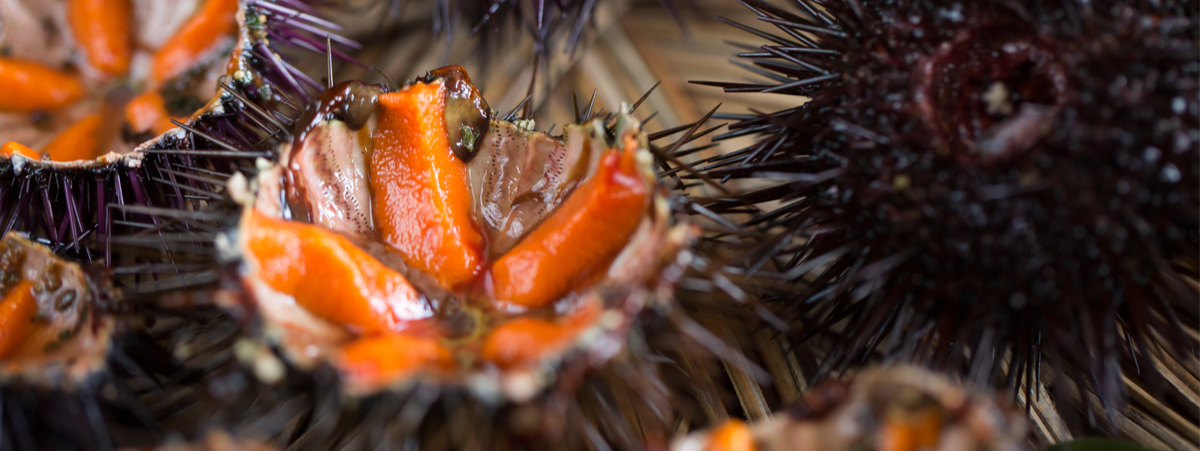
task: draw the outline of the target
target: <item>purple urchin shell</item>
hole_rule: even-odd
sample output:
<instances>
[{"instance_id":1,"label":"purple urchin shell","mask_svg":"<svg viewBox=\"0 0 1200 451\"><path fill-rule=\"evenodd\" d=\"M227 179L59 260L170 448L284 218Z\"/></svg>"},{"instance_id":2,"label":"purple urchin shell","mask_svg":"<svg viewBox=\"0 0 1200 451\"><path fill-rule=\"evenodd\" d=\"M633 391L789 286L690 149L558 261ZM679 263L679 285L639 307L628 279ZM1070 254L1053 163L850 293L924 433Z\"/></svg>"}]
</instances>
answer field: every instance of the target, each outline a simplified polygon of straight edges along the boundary
<instances>
[{"instance_id":1,"label":"purple urchin shell","mask_svg":"<svg viewBox=\"0 0 1200 451\"><path fill-rule=\"evenodd\" d=\"M358 45L333 34L337 26L318 17L308 1L253 0L240 3L238 15L238 32L221 53L203 60L207 72L214 72L191 95L213 96L173 129L159 136L125 133L120 146L96 159L65 162L39 161L20 156L0 158L0 231L18 230L64 254L89 261L103 261L114 266L112 237L155 228L164 218L199 210L216 196L228 174L254 170L254 158L269 156L273 143L287 133L288 125L298 117L311 92L324 88L280 57L279 44L342 55L313 36L329 34L333 45Z\"/></svg>"}]
</instances>

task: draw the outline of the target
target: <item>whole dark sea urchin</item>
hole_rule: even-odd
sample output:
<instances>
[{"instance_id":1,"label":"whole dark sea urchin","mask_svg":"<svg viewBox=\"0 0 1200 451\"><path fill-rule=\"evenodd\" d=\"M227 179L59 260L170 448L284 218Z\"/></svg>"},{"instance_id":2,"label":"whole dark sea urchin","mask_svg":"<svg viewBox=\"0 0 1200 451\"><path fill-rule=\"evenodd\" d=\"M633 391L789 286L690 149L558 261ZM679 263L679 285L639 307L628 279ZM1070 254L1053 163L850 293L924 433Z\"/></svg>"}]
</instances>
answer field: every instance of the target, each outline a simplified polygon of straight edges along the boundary
<instances>
[{"instance_id":1,"label":"whole dark sea urchin","mask_svg":"<svg viewBox=\"0 0 1200 451\"><path fill-rule=\"evenodd\" d=\"M703 82L734 92L770 92L809 97L808 101L783 111L730 116L738 121L725 136L760 135L755 145L701 163L713 179L771 179L769 186L709 203L714 210L744 213L746 204L766 204L746 222L767 236L745 264L754 274L797 282L800 289L763 291L797 318L802 339L827 332L837 337L823 368L834 371L875 357L920 361L986 382L1031 390L1046 361L1112 407L1123 397L1122 375L1147 372L1146 360L1160 349L1179 359L1195 355L1197 341L1182 331L1197 325L1197 256L1200 117L1197 2L965 1L802 1L790 12L759 1L743 0L775 34L737 25L771 42L741 54L769 84Z\"/></svg>"}]
</instances>

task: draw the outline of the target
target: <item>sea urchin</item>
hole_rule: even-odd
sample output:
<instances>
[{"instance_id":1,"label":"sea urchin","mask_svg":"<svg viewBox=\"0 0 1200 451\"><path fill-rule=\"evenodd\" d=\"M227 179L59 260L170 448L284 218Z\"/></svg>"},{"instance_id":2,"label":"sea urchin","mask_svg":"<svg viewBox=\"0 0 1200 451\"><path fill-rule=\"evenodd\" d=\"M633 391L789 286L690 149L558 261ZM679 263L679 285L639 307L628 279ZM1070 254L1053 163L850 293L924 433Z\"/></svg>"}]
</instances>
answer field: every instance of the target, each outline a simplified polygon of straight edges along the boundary
<instances>
[{"instance_id":1,"label":"sea urchin","mask_svg":"<svg viewBox=\"0 0 1200 451\"><path fill-rule=\"evenodd\" d=\"M704 162L711 178L773 180L768 186L710 204L717 211L745 211L745 205L776 201L747 222L768 235L745 265L758 275L799 282L800 288L765 293L796 314L803 338L826 332L841 338L826 358L826 369L845 368L876 356L922 362L988 382L1030 390L1045 361L1096 393L1110 408L1123 397L1122 368L1132 369L1161 348L1176 358L1195 353L1196 343L1180 326L1195 327L1197 315L1198 139L1200 55L1195 2L977 1L921 1L804 0L793 13L756 0L743 1L782 35L737 25L771 42L741 53L770 84L704 82L734 92L769 92L809 97L809 101L779 112L737 115L729 136L757 134L762 138L747 148Z\"/></svg>"}]
</instances>

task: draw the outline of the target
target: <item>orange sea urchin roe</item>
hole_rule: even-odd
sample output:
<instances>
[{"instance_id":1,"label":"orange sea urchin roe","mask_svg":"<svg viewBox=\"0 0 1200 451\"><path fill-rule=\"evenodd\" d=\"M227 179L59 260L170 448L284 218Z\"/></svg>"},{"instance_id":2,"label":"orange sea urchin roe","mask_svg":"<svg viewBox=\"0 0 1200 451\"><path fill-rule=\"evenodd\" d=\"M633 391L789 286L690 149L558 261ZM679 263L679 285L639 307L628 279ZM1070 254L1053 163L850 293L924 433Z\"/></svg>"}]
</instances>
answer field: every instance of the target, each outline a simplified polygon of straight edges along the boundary
<instances>
[{"instance_id":1,"label":"orange sea urchin roe","mask_svg":"<svg viewBox=\"0 0 1200 451\"><path fill-rule=\"evenodd\" d=\"M34 326L33 319L38 310L37 304L32 292L32 283L28 281L22 281L8 291L0 302L0 358L5 357L18 347L32 331Z\"/></svg>"},{"instance_id":2,"label":"orange sea urchin roe","mask_svg":"<svg viewBox=\"0 0 1200 451\"><path fill-rule=\"evenodd\" d=\"M558 299L605 268L620 251L636 229L646 204L647 183L638 172L635 151L631 148L621 152L610 150L601 157L598 170L593 177L584 183L548 218L504 256L497 260L491 271L493 294L496 299L528 307L539 307Z\"/></svg>"},{"instance_id":3,"label":"orange sea urchin roe","mask_svg":"<svg viewBox=\"0 0 1200 451\"><path fill-rule=\"evenodd\" d=\"M233 33L236 29L237 0L208 0L199 11L156 52L153 58L151 78L157 84L175 77L189 70L202 55L210 50L222 37Z\"/></svg>"},{"instance_id":4,"label":"orange sea urchin roe","mask_svg":"<svg viewBox=\"0 0 1200 451\"><path fill-rule=\"evenodd\" d=\"M737 420L730 420L713 430L710 435L708 442L704 449L706 451L755 451L755 446L750 429L744 422Z\"/></svg>"},{"instance_id":5,"label":"orange sea urchin roe","mask_svg":"<svg viewBox=\"0 0 1200 451\"><path fill-rule=\"evenodd\" d=\"M383 94L379 98L381 109L370 164L370 177L374 194L376 220L385 241L400 253L409 265L435 276L443 286L450 288L471 280L482 265L483 237L471 222L471 197L465 165L452 153L444 120L446 93L444 83L439 81L432 83L416 83L394 93Z\"/></svg>"},{"instance_id":6,"label":"orange sea urchin roe","mask_svg":"<svg viewBox=\"0 0 1200 451\"><path fill-rule=\"evenodd\" d=\"M98 157L100 144L99 139L100 130L104 117L99 113L95 113L82 119L73 124L57 136L43 149L49 156L51 160L62 162L81 160L90 160Z\"/></svg>"},{"instance_id":7,"label":"orange sea urchin roe","mask_svg":"<svg viewBox=\"0 0 1200 451\"><path fill-rule=\"evenodd\" d=\"M355 333L372 334L403 331L413 321L427 318L430 314L415 290L400 273L390 269L343 237L313 225L267 217L254 210L245 218L242 230L247 250L258 263L258 277L274 290L292 296L300 306Z\"/></svg>"},{"instance_id":8,"label":"orange sea urchin roe","mask_svg":"<svg viewBox=\"0 0 1200 451\"><path fill-rule=\"evenodd\" d=\"M499 326L486 338L480 355L483 359L504 369L528 367L540 362L548 355L564 349L586 329L593 324L600 313L600 307L595 304L589 304L563 321L555 322L531 318L518 318Z\"/></svg>"},{"instance_id":9,"label":"orange sea urchin roe","mask_svg":"<svg viewBox=\"0 0 1200 451\"><path fill-rule=\"evenodd\" d=\"M130 0L70 0L67 13L69 23L76 40L83 49L90 64L99 70L110 75L124 74L129 68L132 51L130 20L132 13Z\"/></svg>"},{"instance_id":10,"label":"orange sea urchin roe","mask_svg":"<svg viewBox=\"0 0 1200 451\"><path fill-rule=\"evenodd\" d=\"M40 156L38 152L30 148L19 143L10 141L4 144L0 149L0 155L10 158L15 154L19 154L34 160L40 160Z\"/></svg>"},{"instance_id":11,"label":"orange sea urchin roe","mask_svg":"<svg viewBox=\"0 0 1200 451\"><path fill-rule=\"evenodd\" d=\"M338 366L347 377L358 380L373 380L398 378L413 374L424 368L436 370L451 368L454 363L452 353L435 338L393 334L374 337L362 338L342 348Z\"/></svg>"},{"instance_id":12,"label":"orange sea urchin roe","mask_svg":"<svg viewBox=\"0 0 1200 451\"><path fill-rule=\"evenodd\" d=\"M150 90L132 99L125 107L125 119L131 130L136 133L152 132L158 136L174 128L174 124L170 121L171 117L165 107L165 100L157 90Z\"/></svg>"},{"instance_id":13,"label":"orange sea urchin roe","mask_svg":"<svg viewBox=\"0 0 1200 451\"><path fill-rule=\"evenodd\" d=\"M885 420L880 436L880 443L876 448L880 451L917 451L936 448L938 444L942 425L941 417L935 409L927 408L906 417L896 414Z\"/></svg>"},{"instance_id":14,"label":"orange sea urchin roe","mask_svg":"<svg viewBox=\"0 0 1200 451\"><path fill-rule=\"evenodd\" d=\"M19 60L0 58L0 91L0 111L13 112L29 112L54 109L64 106L81 98L85 95L84 87L76 78L62 72L48 68L36 63Z\"/></svg>"}]
</instances>

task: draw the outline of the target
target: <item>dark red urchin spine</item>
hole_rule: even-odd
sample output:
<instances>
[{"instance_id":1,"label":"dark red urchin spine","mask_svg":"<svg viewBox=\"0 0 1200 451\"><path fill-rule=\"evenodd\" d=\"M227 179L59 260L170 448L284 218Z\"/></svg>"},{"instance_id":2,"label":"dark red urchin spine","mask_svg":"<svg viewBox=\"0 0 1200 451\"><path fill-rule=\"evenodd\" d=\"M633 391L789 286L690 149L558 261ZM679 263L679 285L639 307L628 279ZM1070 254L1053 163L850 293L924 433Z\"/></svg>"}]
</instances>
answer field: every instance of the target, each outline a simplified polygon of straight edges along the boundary
<instances>
[{"instance_id":1,"label":"dark red urchin spine","mask_svg":"<svg viewBox=\"0 0 1200 451\"><path fill-rule=\"evenodd\" d=\"M739 121L724 138L757 133L762 138L747 148L701 163L711 178L777 180L768 187L707 205L716 211L744 211L745 204L781 201L745 223L768 235L746 264L754 272L799 283L797 290L766 293L798 318L804 338L828 332L840 337L825 361L825 370L845 368L874 357L912 360L970 375L973 379L1030 390L1044 361L1093 391L1111 408L1123 397L1122 369L1146 372L1146 360L1161 348L1178 359L1194 355L1198 344L1181 329L1197 324L1198 163L1200 50L1195 2L869 1L802 1L793 13L756 0L742 2L783 35L733 24L771 42L742 52L768 84L702 82L733 92L770 92L809 97L810 101L776 113L725 116Z\"/></svg>"},{"instance_id":2,"label":"dark red urchin spine","mask_svg":"<svg viewBox=\"0 0 1200 451\"><path fill-rule=\"evenodd\" d=\"M433 14L433 30L447 39L452 39L461 24L469 27L469 35L477 42L476 47L479 60L486 66L492 57L517 41L511 39L514 31L528 33L533 39L533 75L529 81L528 97L532 98L539 80L538 72L564 41L563 50L573 55L582 43L589 28L596 28L595 13L602 3L626 4L634 2L619 0L539 0L533 1L511 0L437 0ZM692 6L690 0L657 0L663 9L682 30L687 30L682 5ZM536 102L526 101L522 112L526 116L532 116ZM399 14L399 0L391 0L393 14Z\"/></svg>"},{"instance_id":3,"label":"dark red urchin spine","mask_svg":"<svg viewBox=\"0 0 1200 451\"><path fill-rule=\"evenodd\" d=\"M566 26L570 29L566 48L572 52L577 48L585 29L592 21L595 10L603 0L562 0L527 2L516 0L494 0L472 1L438 0L434 14L434 26L437 31L452 34L460 21L470 27L471 36L480 35L480 41L491 50L507 30L515 28L527 30L535 39L539 51L548 50L549 39ZM681 11L675 0L658 0L672 19L682 27L684 23Z\"/></svg>"}]
</instances>

